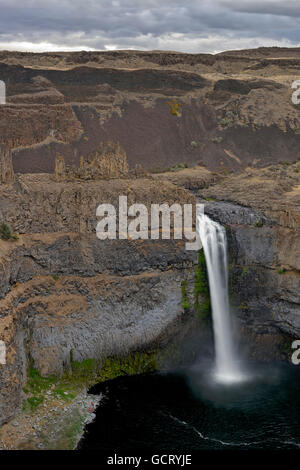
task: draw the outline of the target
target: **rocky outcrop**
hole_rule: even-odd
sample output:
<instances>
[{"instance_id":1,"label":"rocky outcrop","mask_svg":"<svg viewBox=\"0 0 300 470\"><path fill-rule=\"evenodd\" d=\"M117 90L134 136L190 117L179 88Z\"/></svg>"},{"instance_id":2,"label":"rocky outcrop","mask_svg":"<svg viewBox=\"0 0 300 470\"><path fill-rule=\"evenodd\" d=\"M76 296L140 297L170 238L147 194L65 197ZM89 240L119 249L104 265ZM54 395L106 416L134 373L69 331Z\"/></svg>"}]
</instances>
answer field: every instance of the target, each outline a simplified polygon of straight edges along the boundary
<instances>
[{"instance_id":1,"label":"rocky outcrop","mask_svg":"<svg viewBox=\"0 0 300 470\"><path fill-rule=\"evenodd\" d=\"M95 232L95 228L99 220L96 215L96 210L99 204L111 204L116 208L118 228L118 220L119 196L127 196L128 207L136 202L144 204L150 213L151 203L161 204L166 201L171 205L177 202L182 203L194 203L194 196L182 188L175 185L167 180L161 180L159 184L151 177L137 178L89 181L55 182L49 174L39 175L23 175L18 178L17 186L4 186L0 192L0 220L4 221L10 225L12 230L20 234L31 233L59 232L78 233Z\"/></svg>"},{"instance_id":2,"label":"rocky outcrop","mask_svg":"<svg viewBox=\"0 0 300 470\"><path fill-rule=\"evenodd\" d=\"M56 181L71 181L75 179L91 180L100 179L107 179L124 177L128 176L129 168L126 154L119 144L109 142L106 144L101 144L100 148L89 156L87 160L82 156L80 158L80 164L79 168L72 166L66 166L62 156L58 155L55 162L55 170L54 177Z\"/></svg>"},{"instance_id":3,"label":"rocky outcrop","mask_svg":"<svg viewBox=\"0 0 300 470\"><path fill-rule=\"evenodd\" d=\"M10 149L6 148L2 145L0 145L0 182L6 184L7 184L11 183L15 181L15 176L13 168L12 161L11 153Z\"/></svg>"}]
</instances>

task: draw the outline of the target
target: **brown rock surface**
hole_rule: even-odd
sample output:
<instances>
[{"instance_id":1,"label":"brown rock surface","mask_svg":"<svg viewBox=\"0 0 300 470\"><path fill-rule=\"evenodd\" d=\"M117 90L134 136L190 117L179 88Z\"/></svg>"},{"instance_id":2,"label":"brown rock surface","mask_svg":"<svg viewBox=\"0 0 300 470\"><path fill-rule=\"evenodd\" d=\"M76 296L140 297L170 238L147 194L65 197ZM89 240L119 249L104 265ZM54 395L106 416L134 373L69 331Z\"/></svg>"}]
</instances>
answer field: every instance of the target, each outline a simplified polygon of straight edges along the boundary
<instances>
[{"instance_id":1,"label":"brown rock surface","mask_svg":"<svg viewBox=\"0 0 300 470\"><path fill-rule=\"evenodd\" d=\"M201 161L210 169L219 170L223 168L238 171L250 165L260 167L283 160L293 161L298 151L300 139L299 108L291 103L291 83L299 78L300 58L299 49L261 48L256 50L238 51L213 55L207 54L184 54L173 52L152 52L130 51L60 53L35 54L0 52L0 78L7 82L7 105L0 107L1 129L1 141L14 148L13 159L15 172L53 172L56 154L62 154L67 164L79 166L81 155L85 158L99 147L100 142L118 141L127 154L130 168L140 163L147 170L159 167L163 169L186 161L191 167ZM180 113L171 113L169 104L174 98L180 105Z\"/></svg>"}]
</instances>

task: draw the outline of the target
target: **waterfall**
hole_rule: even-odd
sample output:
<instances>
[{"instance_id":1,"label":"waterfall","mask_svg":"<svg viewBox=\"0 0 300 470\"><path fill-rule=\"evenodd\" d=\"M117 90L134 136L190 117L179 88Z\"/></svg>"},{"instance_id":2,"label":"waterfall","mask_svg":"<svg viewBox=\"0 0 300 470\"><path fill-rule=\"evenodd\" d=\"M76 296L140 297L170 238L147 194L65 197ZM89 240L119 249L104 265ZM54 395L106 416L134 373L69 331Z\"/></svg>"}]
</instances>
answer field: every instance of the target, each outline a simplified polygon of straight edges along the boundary
<instances>
[{"instance_id":1,"label":"waterfall","mask_svg":"<svg viewBox=\"0 0 300 470\"><path fill-rule=\"evenodd\" d=\"M198 213L197 218L198 232L203 246L207 269L212 310L214 337L215 344L216 366L215 374L218 381L231 382L242 380L242 376L237 363L234 350L233 332L232 321L230 313L228 291L228 274L227 251L227 240L225 228L211 219L203 213Z\"/></svg>"}]
</instances>

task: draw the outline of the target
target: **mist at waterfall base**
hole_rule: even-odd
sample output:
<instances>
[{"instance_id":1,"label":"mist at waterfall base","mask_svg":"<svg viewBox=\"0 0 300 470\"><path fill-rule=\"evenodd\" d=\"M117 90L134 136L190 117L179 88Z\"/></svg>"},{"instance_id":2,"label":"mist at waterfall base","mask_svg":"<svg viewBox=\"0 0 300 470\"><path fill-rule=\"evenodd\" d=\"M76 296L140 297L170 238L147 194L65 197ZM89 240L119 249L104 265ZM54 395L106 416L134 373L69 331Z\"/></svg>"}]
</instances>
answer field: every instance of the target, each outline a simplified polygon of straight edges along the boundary
<instances>
[{"instance_id":1,"label":"mist at waterfall base","mask_svg":"<svg viewBox=\"0 0 300 470\"><path fill-rule=\"evenodd\" d=\"M239 361L235 349L234 336L228 298L226 231L203 214L200 218L199 230L204 248L209 279L211 286L211 299L213 314L215 356L211 354L212 348L210 343L210 355L201 354L192 365L168 372L118 378L93 387L89 392L104 395L96 411L96 419L86 427L85 433L78 446L82 450L99 450L111 454L131 451L133 456L138 452L187 452L199 450L300 450L300 367L284 363L275 364ZM193 340L200 341L195 330Z\"/></svg>"}]
</instances>

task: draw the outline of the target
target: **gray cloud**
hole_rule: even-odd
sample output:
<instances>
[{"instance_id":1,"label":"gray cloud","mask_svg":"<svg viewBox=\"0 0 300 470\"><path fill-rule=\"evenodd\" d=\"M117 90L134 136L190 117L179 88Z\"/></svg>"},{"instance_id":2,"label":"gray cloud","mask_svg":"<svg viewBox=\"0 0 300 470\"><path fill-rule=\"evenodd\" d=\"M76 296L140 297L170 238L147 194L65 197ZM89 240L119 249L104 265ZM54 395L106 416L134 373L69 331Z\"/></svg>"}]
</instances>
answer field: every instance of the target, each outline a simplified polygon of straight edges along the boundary
<instances>
[{"instance_id":1,"label":"gray cloud","mask_svg":"<svg viewBox=\"0 0 300 470\"><path fill-rule=\"evenodd\" d=\"M231 0L221 0L219 3L223 6L235 11L246 13L259 14L264 14L274 16L300 17L300 4L298 0L290 0L287 2L280 0L267 0L263 1L251 0L252 1L246 0L241 1Z\"/></svg>"},{"instance_id":2,"label":"gray cloud","mask_svg":"<svg viewBox=\"0 0 300 470\"><path fill-rule=\"evenodd\" d=\"M288 2L272 0L252 1L214 0L52 0L0 0L0 49L39 50L122 49L171 49L186 52L213 52L229 49L276 45L291 46L300 44L300 6L297 1L292 0Z\"/></svg>"}]
</instances>

